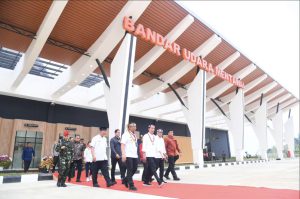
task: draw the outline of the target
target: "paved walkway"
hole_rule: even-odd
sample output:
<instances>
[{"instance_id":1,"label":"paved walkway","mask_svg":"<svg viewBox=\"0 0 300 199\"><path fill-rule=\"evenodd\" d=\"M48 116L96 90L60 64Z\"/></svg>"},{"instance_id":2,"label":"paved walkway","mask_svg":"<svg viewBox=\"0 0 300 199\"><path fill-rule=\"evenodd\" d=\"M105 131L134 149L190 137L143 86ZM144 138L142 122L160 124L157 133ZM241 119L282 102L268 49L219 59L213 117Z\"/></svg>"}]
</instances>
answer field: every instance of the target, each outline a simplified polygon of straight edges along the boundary
<instances>
[{"instance_id":1,"label":"paved walkway","mask_svg":"<svg viewBox=\"0 0 300 199\"><path fill-rule=\"evenodd\" d=\"M276 160L264 163L236 165L232 166L227 166L212 168L208 168L190 171L181 171L180 176L181 180L180 183L204 184L211 185L231 185L246 186L261 187L283 189L288 189L299 190L299 159L295 159L291 160L286 160L276 161Z\"/></svg>"},{"instance_id":2,"label":"paved walkway","mask_svg":"<svg viewBox=\"0 0 300 199\"><path fill-rule=\"evenodd\" d=\"M276 189L280 189L279 192L283 189L295 190L299 190L299 159L290 160L274 161L263 163L210 168L187 171L178 171L179 176L182 180L179 183L190 184L198 184L209 185L232 185L252 187L262 187ZM56 188L56 181L43 181L45 182L5 184L0 185L0 199L25 199L23 198L36 199L70 198L74 199L78 198L83 199L105 198L114 199L126 198L130 199L165 198L151 195L113 190L101 188L95 188L84 186L71 184L66 188ZM136 179L140 179L140 175L136 175ZM169 182L176 183L173 180ZM223 195L222 199L227 197ZM273 195L272 199L276 199Z\"/></svg>"}]
</instances>

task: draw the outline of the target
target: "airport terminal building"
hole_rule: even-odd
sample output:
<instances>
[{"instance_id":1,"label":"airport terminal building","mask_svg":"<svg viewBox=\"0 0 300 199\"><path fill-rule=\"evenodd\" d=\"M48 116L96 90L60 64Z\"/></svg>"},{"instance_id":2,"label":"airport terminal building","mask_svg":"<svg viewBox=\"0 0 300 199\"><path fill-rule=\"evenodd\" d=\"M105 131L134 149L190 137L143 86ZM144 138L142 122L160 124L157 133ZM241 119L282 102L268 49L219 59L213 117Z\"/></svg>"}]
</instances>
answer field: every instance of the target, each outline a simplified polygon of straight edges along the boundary
<instances>
[{"instance_id":1,"label":"airport terminal building","mask_svg":"<svg viewBox=\"0 0 300 199\"><path fill-rule=\"evenodd\" d=\"M293 121L291 116L285 124L282 115L300 101L258 66L212 30L189 11L172 1L0 1L0 154L7 154L13 158L12 168L21 168L21 151L26 142L32 142L37 154L31 167L37 167L42 157L52 153L52 146L64 130L69 130L72 136L79 135L87 141L97 134L100 126L109 126L109 137L113 137L115 128L124 132L129 121L136 123L139 136L147 133L147 125L152 124L165 131L173 130L184 154L178 163L191 163L203 165L203 151L215 153L218 158L223 152L228 157L235 157L237 161L242 161L244 156L244 130L246 125L251 125L259 143L260 158L267 159L267 135L268 128L274 138L279 158L283 158L283 145L287 144L293 157L294 142ZM272 127L268 127L267 122L272 122Z\"/></svg>"}]
</instances>

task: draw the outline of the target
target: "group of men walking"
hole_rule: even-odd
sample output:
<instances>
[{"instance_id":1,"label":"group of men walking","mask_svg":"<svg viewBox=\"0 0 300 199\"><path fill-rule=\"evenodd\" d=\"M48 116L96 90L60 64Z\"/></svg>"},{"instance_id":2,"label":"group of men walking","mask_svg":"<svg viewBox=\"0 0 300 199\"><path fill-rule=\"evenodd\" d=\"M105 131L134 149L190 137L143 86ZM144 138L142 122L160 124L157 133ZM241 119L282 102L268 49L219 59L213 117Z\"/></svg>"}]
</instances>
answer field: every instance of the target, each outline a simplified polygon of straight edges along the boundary
<instances>
[{"instance_id":1,"label":"group of men walking","mask_svg":"<svg viewBox=\"0 0 300 199\"><path fill-rule=\"evenodd\" d=\"M70 172L71 164L77 165L76 166L78 170L76 182L80 182L83 157L85 162L87 182L90 180L90 175L92 174L93 187L99 187L98 180L98 173L100 169L108 187L112 186L117 183L115 179L115 169L117 164L119 165L122 182L129 190L137 190L134 184L133 177L137 170L139 160L138 159L139 157L144 166L144 170L142 178L144 186L151 186L152 179L153 175L160 187L165 183L163 176L168 180L170 171L174 180L180 180L177 176L174 167L176 161L181 153L176 140L173 135L173 131L168 131L168 135L164 140L163 135L163 131L160 129L157 130L157 135L154 135L155 130L155 126L151 124L148 127L148 133L143 136L142 143L138 146L138 139L136 133L136 123L129 123L126 130L121 137L121 133L119 129L115 129L115 137L111 138L110 142L111 156L111 175L109 176L108 166L107 147L107 128L103 127L100 128L100 133L94 137L92 139L86 146L78 140L81 138L77 135L73 144L68 138L68 131L65 131L62 139L56 145L55 150L59 155L59 175L57 185L59 187L66 187L65 181ZM167 160L170 165L164 175L164 161ZM159 169L159 175L156 173L157 169Z\"/></svg>"}]
</instances>

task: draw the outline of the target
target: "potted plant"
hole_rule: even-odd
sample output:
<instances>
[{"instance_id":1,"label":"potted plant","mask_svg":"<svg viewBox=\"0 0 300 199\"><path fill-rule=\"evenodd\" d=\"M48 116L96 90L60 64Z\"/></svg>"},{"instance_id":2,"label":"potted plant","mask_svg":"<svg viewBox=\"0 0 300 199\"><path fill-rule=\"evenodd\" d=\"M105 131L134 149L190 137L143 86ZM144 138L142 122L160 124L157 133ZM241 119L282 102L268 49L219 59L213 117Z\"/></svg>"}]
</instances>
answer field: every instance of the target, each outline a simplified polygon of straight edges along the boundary
<instances>
[{"instance_id":1,"label":"potted plant","mask_svg":"<svg viewBox=\"0 0 300 199\"><path fill-rule=\"evenodd\" d=\"M7 169L9 168L12 162L12 159L7 155L0 155L0 170Z\"/></svg>"},{"instance_id":2,"label":"potted plant","mask_svg":"<svg viewBox=\"0 0 300 199\"><path fill-rule=\"evenodd\" d=\"M53 162L53 158L50 156L47 156L43 157L39 167L39 171L43 173L49 173L49 172L53 166L54 165Z\"/></svg>"}]
</instances>

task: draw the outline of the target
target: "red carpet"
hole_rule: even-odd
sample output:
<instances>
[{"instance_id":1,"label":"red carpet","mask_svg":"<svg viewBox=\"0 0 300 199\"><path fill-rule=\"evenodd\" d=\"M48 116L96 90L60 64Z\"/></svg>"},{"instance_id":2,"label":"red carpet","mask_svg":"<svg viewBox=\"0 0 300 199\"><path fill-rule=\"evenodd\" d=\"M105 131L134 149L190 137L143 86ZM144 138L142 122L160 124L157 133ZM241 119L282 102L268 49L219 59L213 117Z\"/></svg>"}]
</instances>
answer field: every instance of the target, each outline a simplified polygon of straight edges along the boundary
<instances>
[{"instance_id":1,"label":"red carpet","mask_svg":"<svg viewBox=\"0 0 300 199\"><path fill-rule=\"evenodd\" d=\"M135 181L135 185L138 190L136 193L141 193L145 194L161 196L177 198L186 199L196 199L201 198L216 199L299 199L299 191L283 189L258 188L254 187L238 186L231 186L211 185L189 184L185 184L171 183L171 180L161 188L158 187L156 182L152 183L153 185L150 187L144 187L141 181ZM106 188L106 184L103 177L98 177L98 182L101 188L123 191L129 191L125 186L121 184L120 180L116 181L119 183L112 187ZM82 178L82 183L76 183L74 177L71 182L71 183L83 185L88 186L92 186L92 182L85 182L85 179ZM57 172L53 175L57 177Z\"/></svg>"}]
</instances>

